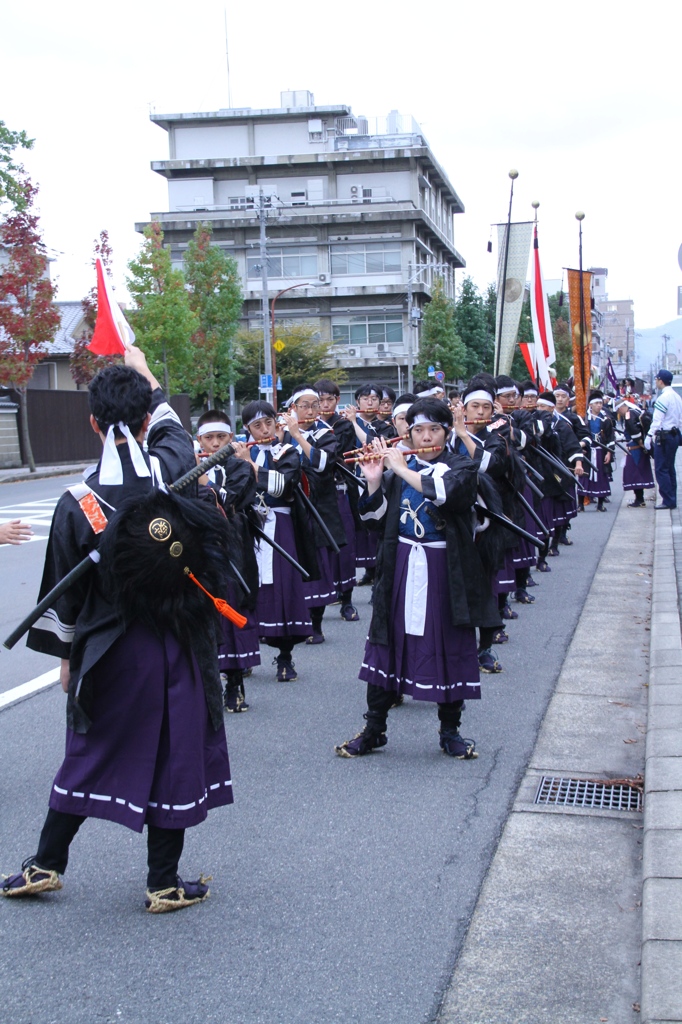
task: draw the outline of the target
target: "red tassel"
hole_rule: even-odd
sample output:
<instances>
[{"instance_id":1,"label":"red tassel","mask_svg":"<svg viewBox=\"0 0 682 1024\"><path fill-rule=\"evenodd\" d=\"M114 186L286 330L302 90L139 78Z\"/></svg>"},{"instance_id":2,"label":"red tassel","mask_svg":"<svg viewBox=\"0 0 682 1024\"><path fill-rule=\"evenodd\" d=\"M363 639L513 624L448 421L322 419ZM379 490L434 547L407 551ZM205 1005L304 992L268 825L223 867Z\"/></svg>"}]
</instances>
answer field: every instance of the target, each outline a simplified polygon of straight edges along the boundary
<instances>
[{"instance_id":1,"label":"red tassel","mask_svg":"<svg viewBox=\"0 0 682 1024\"><path fill-rule=\"evenodd\" d=\"M239 628L243 628L247 624L247 619L233 608L224 600L213 596L208 591L186 567L185 572L188 576L213 602L215 607L219 613L225 617Z\"/></svg>"}]
</instances>

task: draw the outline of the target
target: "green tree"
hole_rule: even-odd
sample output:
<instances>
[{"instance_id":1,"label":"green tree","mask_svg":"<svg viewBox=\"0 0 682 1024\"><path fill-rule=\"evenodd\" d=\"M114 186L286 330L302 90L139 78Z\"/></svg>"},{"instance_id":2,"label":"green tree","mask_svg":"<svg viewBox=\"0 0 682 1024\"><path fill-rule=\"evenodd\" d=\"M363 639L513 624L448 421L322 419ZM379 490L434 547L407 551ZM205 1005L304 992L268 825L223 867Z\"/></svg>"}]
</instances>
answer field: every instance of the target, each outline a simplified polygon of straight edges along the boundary
<instances>
[{"instance_id":1,"label":"green tree","mask_svg":"<svg viewBox=\"0 0 682 1024\"><path fill-rule=\"evenodd\" d=\"M236 376L233 341L239 322L243 298L237 262L211 241L212 229L209 224L199 224L193 239L189 245L185 263L187 283L189 287L189 304L197 319L198 327L192 339L193 348L191 361L185 376L185 388L192 398L208 402L208 408L214 408L216 401L225 402L229 396L229 386L235 382Z\"/></svg>"},{"instance_id":2,"label":"green tree","mask_svg":"<svg viewBox=\"0 0 682 1024\"><path fill-rule=\"evenodd\" d=\"M192 357L191 340L198 326L197 319L191 308L183 274L172 268L170 251L163 246L163 232L158 222L152 222L144 231L145 241L137 258L129 262L127 284L136 306L130 315L130 321L141 349L145 352L150 367L156 376L163 375L165 394L181 388L186 377Z\"/></svg>"},{"instance_id":3,"label":"green tree","mask_svg":"<svg viewBox=\"0 0 682 1024\"><path fill-rule=\"evenodd\" d=\"M289 397L294 386L306 382L313 383L322 376L327 377L339 384L346 382L347 374L340 368L330 367L330 345L316 337L317 331L314 326L302 323L288 326L276 326L276 338L284 343L284 348L276 356L277 375L282 379L281 399ZM242 403L258 397L259 374L263 372L263 334L261 330L238 332L236 339L236 356L238 377L235 386L236 397Z\"/></svg>"},{"instance_id":4,"label":"green tree","mask_svg":"<svg viewBox=\"0 0 682 1024\"><path fill-rule=\"evenodd\" d=\"M16 163L14 157L14 151L19 148L30 150L33 146L34 140L28 138L25 132L12 130L7 127L4 122L0 121L0 203L7 202L15 212L23 212L27 206L27 200L23 177L24 169L20 163Z\"/></svg>"},{"instance_id":5,"label":"green tree","mask_svg":"<svg viewBox=\"0 0 682 1024\"><path fill-rule=\"evenodd\" d=\"M573 355L571 334L567 308L560 304L562 297L562 292L558 292L552 296L548 296L548 302L556 355L555 367L558 381L564 381L569 378L571 365L573 364Z\"/></svg>"},{"instance_id":6,"label":"green tree","mask_svg":"<svg viewBox=\"0 0 682 1024\"><path fill-rule=\"evenodd\" d=\"M465 277L460 288L455 308L454 324L457 334L466 348L466 358L465 375L469 377L483 370L492 371L494 340L494 328L491 336L489 317L489 294L484 301L471 277Z\"/></svg>"},{"instance_id":7,"label":"green tree","mask_svg":"<svg viewBox=\"0 0 682 1024\"><path fill-rule=\"evenodd\" d=\"M415 377L426 379L428 368L431 364L444 372L446 381L453 382L457 380L465 373L467 364L467 349L456 333L454 304L447 296L442 279L436 278L432 292L431 301L427 304L424 315L418 363L415 369Z\"/></svg>"}]
</instances>

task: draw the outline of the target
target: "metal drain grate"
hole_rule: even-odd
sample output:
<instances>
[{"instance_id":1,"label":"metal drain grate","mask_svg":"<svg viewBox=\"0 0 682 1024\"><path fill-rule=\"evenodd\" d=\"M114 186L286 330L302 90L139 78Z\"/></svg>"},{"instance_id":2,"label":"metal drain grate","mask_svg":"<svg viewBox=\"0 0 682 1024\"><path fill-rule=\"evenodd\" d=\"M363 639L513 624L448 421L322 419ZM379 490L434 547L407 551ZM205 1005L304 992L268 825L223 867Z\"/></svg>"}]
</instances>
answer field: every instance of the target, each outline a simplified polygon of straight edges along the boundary
<instances>
[{"instance_id":1,"label":"metal drain grate","mask_svg":"<svg viewBox=\"0 0 682 1024\"><path fill-rule=\"evenodd\" d=\"M638 788L624 784L609 785L602 782L551 776L542 776L535 799L535 804L546 804L565 807L575 807L638 811L642 811L642 793Z\"/></svg>"}]
</instances>

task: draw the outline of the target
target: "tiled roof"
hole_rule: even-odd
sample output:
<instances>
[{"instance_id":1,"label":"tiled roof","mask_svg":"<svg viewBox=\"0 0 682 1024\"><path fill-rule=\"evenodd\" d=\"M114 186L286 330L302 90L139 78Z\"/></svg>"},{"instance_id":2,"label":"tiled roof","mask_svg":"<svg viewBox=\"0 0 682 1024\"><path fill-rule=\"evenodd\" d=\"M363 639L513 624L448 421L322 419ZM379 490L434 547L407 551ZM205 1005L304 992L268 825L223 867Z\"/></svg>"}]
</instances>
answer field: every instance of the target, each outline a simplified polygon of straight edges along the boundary
<instances>
[{"instance_id":1,"label":"tiled roof","mask_svg":"<svg viewBox=\"0 0 682 1024\"><path fill-rule=\"evenodd\" d=\"M56 333L54 341L46 347L46 353L50 355L70 355L73 351L75 340L72 333L77 330L83 318L83 309L80 301L55 302L60 313L61 319L61 325Z\"/></svg>"}]
</instances>

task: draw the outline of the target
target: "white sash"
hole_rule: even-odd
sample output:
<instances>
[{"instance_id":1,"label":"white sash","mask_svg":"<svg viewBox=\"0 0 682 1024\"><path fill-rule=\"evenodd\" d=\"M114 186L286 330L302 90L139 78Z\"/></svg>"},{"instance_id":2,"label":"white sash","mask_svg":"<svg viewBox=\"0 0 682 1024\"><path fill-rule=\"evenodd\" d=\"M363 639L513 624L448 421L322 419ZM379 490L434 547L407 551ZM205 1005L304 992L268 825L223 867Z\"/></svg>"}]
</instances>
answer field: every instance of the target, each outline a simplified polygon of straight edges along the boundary
<instances>
[{"instance_id":1,"label":"white sash","mask_svg":"<svg viewBox=\"0 0 682 1024\"><path fill-rule=\"evenodd\" d=\"M428 565L425 547L438 548L446 548L446 541L419 543L408 538L400 536L399 542L411 545L408 561L407 577L405 591L405 630L406 634L417 636L424 636L428 588Z\"/></svg>"},{"instance_id":2,"label":"white sash","mask_svg":"<svg viewBox=\"0 0 682 1024\"><path fill-rule=\"evenodd\" d=\"M273 560L274 548L262 539L255 549L259 573L259 586L273 584L274 580L273 571ZM267 516L261 527L263 531L274 542L276 527L276 519L275 512L287 515L291 514L290 508L284 507L278 507L274 509L269 507Z\"/></svg>"}]
</instances>

